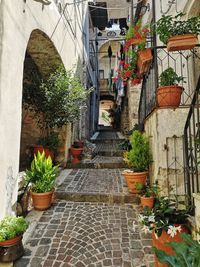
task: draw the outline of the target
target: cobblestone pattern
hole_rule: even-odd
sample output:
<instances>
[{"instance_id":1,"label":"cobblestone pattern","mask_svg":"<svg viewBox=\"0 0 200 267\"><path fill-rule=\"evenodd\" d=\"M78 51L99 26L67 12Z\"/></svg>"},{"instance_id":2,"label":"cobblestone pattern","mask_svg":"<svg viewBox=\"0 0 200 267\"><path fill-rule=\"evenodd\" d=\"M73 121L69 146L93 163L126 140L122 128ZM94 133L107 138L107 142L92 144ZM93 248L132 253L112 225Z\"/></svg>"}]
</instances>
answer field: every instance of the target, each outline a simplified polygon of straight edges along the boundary
<instances>
[{"instance_id":1,"label":"cobblestone pattern","mask_svg":"<svg viewBox=\"0 0 200 267\"><path fill-rule=\"evenodd\" d=\"M104 154L110 156L115 156L116 154L123 155L123 151L121 150L119 150L119 144L117 143L97 143L96 146L95 153L99 155L103 155Z\"/></svg>"},{"instance_id":2,"label":"cobblestone pattern","mask_svg":"<svg viewBox=\"0 0 200 267\"><path fill-rule=\"evenodd\" d=\"M93 158L91 162L96 163L120 163L120 164L124 162L122 157L117 157L101 156L97 156Z\"/></svg>"},{"instance_id":3,"label":"cobblestone pattern","mask_svg":"<svg viewBox=\"0 0 200 267\"><path fill-rule=\"evenodd\" d=\"M78 192L95 193L114 194L123 193L124 191L124 187L127 191L127 188L123 177L121 174L122 170L118 169L79 169L75 170L75 168L64 180L64 182L58 187L56 191L65 192Z\"/></svg>"},{"instance_id":4,"label":"cobblestone pattern","mask_svg":"<svg viewBox=\"0 0 200 267\"><path fill-rule=\"evenodd\" d=\"M97 135L97 140L102 140L109 139L113 140L111 139L119 139L117 132L111 131L103 131L101 132L100 130L98 137Z\"/></svg>"},{"instance_id":5,"label":"cobblestone pattern","mask_svg":"<svg viewBox=\"0 0 200 267\"><path fill-rule=\"evenodd\" d=\"M83 267L104 267L108 266L119 267L137 267L152 266L152 260L150 236L141 235L137 226L134 233L132 226L136 216L136 207L133 208L131 205L114 205L87 203L75 203L62 201L53 205L49 210L44 212L31 237L25 245L25 255L13 265L16 267Z\"/></svg>"}]
</instances>

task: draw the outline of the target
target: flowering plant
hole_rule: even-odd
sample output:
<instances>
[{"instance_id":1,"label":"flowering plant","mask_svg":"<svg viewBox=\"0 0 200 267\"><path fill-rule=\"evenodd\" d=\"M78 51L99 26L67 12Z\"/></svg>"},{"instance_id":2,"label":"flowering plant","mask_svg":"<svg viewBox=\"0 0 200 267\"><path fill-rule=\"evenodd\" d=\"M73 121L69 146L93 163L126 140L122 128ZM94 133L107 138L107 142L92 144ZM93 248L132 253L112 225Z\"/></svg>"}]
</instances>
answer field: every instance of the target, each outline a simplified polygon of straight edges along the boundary
<instances>
[{"instance_id":1,"label":"flowering plant","mask_svg":"<svg viewBox=\"0 0 200 267\"><path fill-rule=\"evenodd\" d=\"M172 237L173 237L178 233L176 232L181 232L181 224L185 224L187 219L188 215L186 210L178 210L174 207L174 203L172 203L169 199L164 197L156 198L156 202L153 209L151 210L148 208L146 206L142 214L139 215L139 222L143 225L143 229L145 233L151 232L154 231L157 237L161 236L162 230L164 230Z\"/></svg>"},{"instance_id":2,"label":"flowering plant","mask_svg":"<svg viewBox=\"0 0 200 267\"><path fill-rule=\"evenodd\" d=\"M128 50L131 45L138 45L138 49L143 49L145 48L146 38L148 33L150 32L149 27L148 25L144 25L143 27L140 19L137 24L134 27L130 26L129 29L126 34L126 43L124 49L125 51L129 51Z\"/></svg>"}]
</instances>

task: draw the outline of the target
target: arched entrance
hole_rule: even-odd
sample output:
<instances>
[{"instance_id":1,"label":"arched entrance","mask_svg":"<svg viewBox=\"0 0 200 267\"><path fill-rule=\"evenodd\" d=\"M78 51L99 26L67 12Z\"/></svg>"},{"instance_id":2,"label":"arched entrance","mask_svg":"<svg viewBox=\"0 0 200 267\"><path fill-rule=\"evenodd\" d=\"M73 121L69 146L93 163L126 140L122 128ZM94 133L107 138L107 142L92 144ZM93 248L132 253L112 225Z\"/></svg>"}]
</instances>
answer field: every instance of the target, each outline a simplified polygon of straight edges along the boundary
<instances>
[{"instance_id":1,"label":"arched entrance","mask_svg":"<svg viewBox=\"0 0 200 267\"><path fill-rule=\"evenodd\" d=\"M43 118L38 118L31 108L32 103L35 101L40 101L39 96L39 88L41 81L46 79L54 71L61 65L63 64L61 59L53 43L45 33L39 30L34 30L31 34L28 43L25 55L24 63L23 84L22 112L21 138L20 153L20 170L24 170L30 164L33 155L32 150L34 144L36 144L40 136L42 135L41 130L38 125L38 120Z\"/></svg>"}]
</instances>

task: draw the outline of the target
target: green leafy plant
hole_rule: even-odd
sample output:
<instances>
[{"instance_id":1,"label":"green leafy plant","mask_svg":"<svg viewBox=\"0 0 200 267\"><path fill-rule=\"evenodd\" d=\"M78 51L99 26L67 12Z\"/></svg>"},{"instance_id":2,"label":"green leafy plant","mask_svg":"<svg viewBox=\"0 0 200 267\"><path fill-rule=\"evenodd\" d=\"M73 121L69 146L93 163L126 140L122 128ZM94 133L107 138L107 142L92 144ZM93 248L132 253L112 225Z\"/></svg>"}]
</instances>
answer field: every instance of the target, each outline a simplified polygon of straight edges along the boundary
<instances>
[{"instance_id":1,"label":"green leafy plant","mask_svg":"<svg viewBox=\"0 0 200 267\"><path fill-rule=\"evenodd\" d=\"M159 78L159 82L160 86L163 86L176 85L185 79L181 76L178 76L174 70L172 70L174 69L170 67L168 68L164 71L161 74Z\"/></svg>"},{"instance_id":2,"label":"green leafy plant","mask_svg":"<svg viewBox=\"0 0 200 267\"><path fill-rule=\"evenodd\" d=\"M191 235L183 233L181 236L182 242L180 243L174 242L170 242L166 244L171 247L175 252L175 254L171 255L166 254L165 252L154 247L153 249L157 257L161 263L165 263L170 267L200 267L200 244L196 241L192 239Z\"/></svg>"},{"instance_id":3,"label":"green leafy plant","mask_svg":"<svg viewBox=\"0 0 200 267\"><path fill-rule=\"evenodd\" d=\"M165 16L164 14L157 22L156 25L156 31L159 35L160 40L165 44L166 44L169 38L169 37L177 35L189 34L189 33L197 35L200 34L200 16L194 17L192 17L187 20L181 20L184 15L183 13L180 13L174 17L170 15Z\"/></svg>"},{"instance_id":4,"label":"green leafy plant","mask_svg":"<svg viewBox=\"0 0 200 267\"><path fill-rule=\"evenodd\" d=\"M174 204L170 199L163 197L157 197L156 200L155 204L152 210L148 209L149 208L144 208L143 213L139 215L139 220L142 225L145 232L150 232L155 231L156 236L160 236L162 232L162 230L164 230L170 235L173 237L175 234L181 230L181 226L173 226L176 224L185 224L188 217L189 210L177 210Z\"/></svg>"},{"instance_id":5,"label":"green leafy plant","mask_svg":"<svg viewBox=\"0 0 200 267\"><path fill-rule=\"evenodd\" d=\"M59 141L58 134L55 132L51 132L48 136L44 137L42 137L38 140L38 144L43 146L44 147L48 147L49 149L56 150L59 145Z\"/></svg>"},{"instance_id":6,"label":"green leafy plant","mask_svg":"<svg viewBox=\"0 0 200 267\"><path fill-rule=\"evenodd\" d=\"M29 223L22 217L6 216L8 217L6 217L0 221L0 241L3 241L11 239L21 235L27 230Z\"/></svg>"},{"instance_id":7,"label":"green leafy plant","mask_svg":"<svg viewBox=\"0 0 200 267\"><path fill-rule=\"evenodd\" d=\"M149 141L147 137L143 134L136 130L137 131L133 131L130 142L131 142L132 149L124 156L128 157L126 158L126 162L127 162L129 167L133 169L134 171L139 172L148 170L149 166L150 163L152 159L150 151Z\"/></svg>"},{"instance_id":8,"label":"green leafy plant","mask_svg":"<svg viewBox=\"0 0 200 267\"><path fill-rule=\"evenodd\" d=\"M47 159L43 151L42 155L39 151L38 154L33 156L35 157L34 158L31 164L31 166L30 170L26 170L25 177L25 178L27 182L31 182L32 184L31 190L34 192L39 193L49 192L53 190L55 184L55 180L58 175L58 166L53 166L52 160L50 156Z\"/></svg>"},{"instance_id":9,"label":"green leafy plant","mask_svg":"<svg viewBox=\"0 0 200 267\"><path fill-rule=\"evenodd\" d=\"M43 131L43 137L48 138L55 132L54 129L75 121L79 118L81 109L86 107L86 99L93 89L86 89L81 83L79 76L72 70L65 70L63 66L60 66L56 71L51 74L47 80L40 82L39 87L34 90L30 90L26 89L23 96L26 107L30 107L31 111L34 111L36 116L38 127Z\"/></svg>"}]
</instances>

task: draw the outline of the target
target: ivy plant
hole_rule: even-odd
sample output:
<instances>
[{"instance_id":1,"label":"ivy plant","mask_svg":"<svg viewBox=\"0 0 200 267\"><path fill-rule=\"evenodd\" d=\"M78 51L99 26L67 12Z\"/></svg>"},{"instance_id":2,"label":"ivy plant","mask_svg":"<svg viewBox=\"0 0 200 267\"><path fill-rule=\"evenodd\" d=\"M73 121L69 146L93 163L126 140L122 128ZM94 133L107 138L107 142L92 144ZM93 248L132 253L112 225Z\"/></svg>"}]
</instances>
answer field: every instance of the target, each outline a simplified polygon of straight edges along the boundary
<instances>
[{"instance_id":1,"label":"ivy plant","mask_svg":"<svg viewBox=\"0 0 200 267\"><path fill-rule=\"evenodd\" d=\"M181 20L184 15L183 13L180 13L174 17L170 15L165 16L164 14L157 22L156 25L156 31L159 35L160 40L165 44L166 44L169 38L176 35L191 34L189 33L197 35L200 34L200 16L192 17L187 20Z\"/></svg>"}]
</instances>

